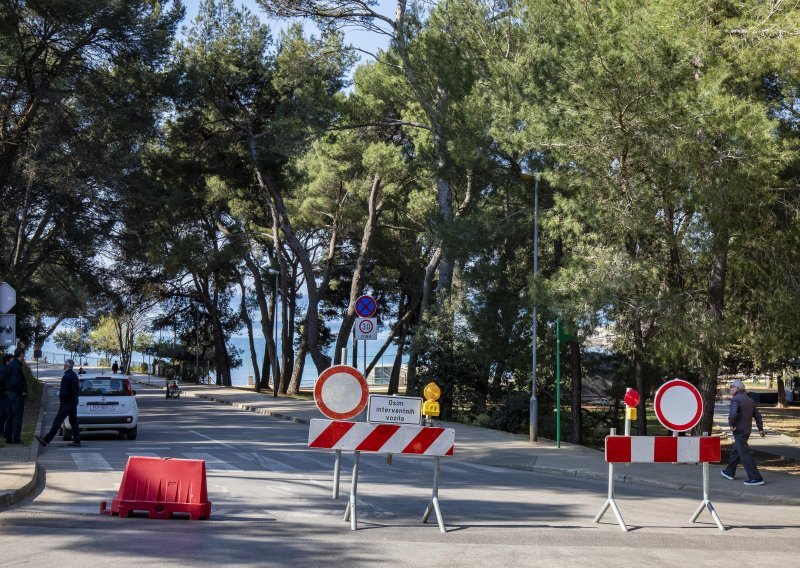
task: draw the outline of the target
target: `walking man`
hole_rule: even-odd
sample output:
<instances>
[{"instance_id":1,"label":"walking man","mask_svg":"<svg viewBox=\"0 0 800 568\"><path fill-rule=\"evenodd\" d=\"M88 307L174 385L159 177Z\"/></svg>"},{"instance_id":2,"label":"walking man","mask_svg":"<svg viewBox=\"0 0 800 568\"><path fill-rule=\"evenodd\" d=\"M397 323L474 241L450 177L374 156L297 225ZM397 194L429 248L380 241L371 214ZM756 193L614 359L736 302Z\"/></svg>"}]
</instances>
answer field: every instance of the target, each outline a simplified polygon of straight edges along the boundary
<instances>
[{"instance_id":1,"label":"walking man","mask_svg":"<svg viewBox=\"0 0 800 568\"><path fill-rule=\"evenodd\" d=\"M749 478L743 484L750 486L764 485L764 481L753 460L748 441L752 431L752 422L754 417L761 438L765 436L762 417L753 400L746 394L744 385L741 380L736 379L729 383L730 391L733 396L730 406L728 421L734 438L734 442L727 467L721 471L721 475L729 480L734 480L739 460Z\"/></svg>"},{"instance_id":2,"label":"walking man","mask_svg":"<svg viewBox=\"0 0 800 568\"><path fill-rule=\"evenodd\" d=\"M69 417L71 427L73 434L73 442L68 445L75 446L81 446L79 424L77 414L77 409L79 400L80 384L78 375L73 371L74 361L70 359L66 359L64 366L65 373L62 378L61 382L59 398L59 408L50 430L45 437L37 436L36 437L42 447L46 447L51 440L55 437L65 418Z\"/></svg>"},{"instance_id":3,"label":"walking man","mask_svg":"<svg viewBox=\"0 0 800 568\"><path fill-rule=\"evenodd\" d=\"M24 348L17 348L14 352L14 356L9 365L6 388L6 396L8 403L8 415L4 429L4 436L7 443L12 444L21 444L21 432L23 419L25 398L28 394L27 385L23 371L23 365L25 352Z\"/></svg>"}]
</instances>

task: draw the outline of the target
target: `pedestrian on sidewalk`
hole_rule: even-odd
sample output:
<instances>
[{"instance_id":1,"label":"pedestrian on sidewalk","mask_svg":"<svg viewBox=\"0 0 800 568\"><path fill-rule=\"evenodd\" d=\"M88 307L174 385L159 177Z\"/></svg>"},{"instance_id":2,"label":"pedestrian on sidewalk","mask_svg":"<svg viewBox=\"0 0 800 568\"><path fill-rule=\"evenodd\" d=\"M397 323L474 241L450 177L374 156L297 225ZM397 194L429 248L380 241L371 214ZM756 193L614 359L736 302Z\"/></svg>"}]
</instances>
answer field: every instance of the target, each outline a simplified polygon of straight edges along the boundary
<instances>
[{"instance_id":1,"label":"pedestrian on sidewalk","mask_svg":"<svg viewBox=\"0 0 800 568\"><path fill-rule=\"evenodd\" d=\"M10 413L10 406L6 395L8 379L10 375L10 363L13 358L11 355L4 355L0 364L0 434L4 432L5 428L5 425Z\"/></svg>"},{"instance_id":2,"label":"pedestrian on sidewalk","mask_svg":"<svg viewBox=\"0 0 800 568\"><path fill-rule=\"evenodd\" d=\"M27 384L23 370L23 365L25 353L25 348L17 348L14 352L14 357L10 363L6 387L6 396L9 408L9 412L4 429L4 436L7 443L12 444L21 444L21 433L24 411L25 399L28 393L27 388Z\"/></svg>"},{"instance_id":3,"label":"pedestrian on sidewalk","mask_svg":"<svg viewBox=\"0 0 800 568\"><path fill-rule=\"evenodd\" d=\"M754 418L761 438L765 436L762 417L753 400L748 396L741 380L736 379L730 382L729 386L732 397L728 421L734 440L727 466L721 471L721 475L732 481L735 477L737 467L740 460L748 478L743 484L751 486L764 485L764 480L754 462L748 443L752 430L752 422Z\"/></svg>"},{"instance_id":4,"label":"pedestrian on sidewalk","mask_svg":"<svg viewBox=\"0 0 800 568\"><path fill-rule=\"evenodd\" d=\"M118 372L119 368L119 366L116 360L115 360L112 365L112 373L115 374Z\"/></svg>"},{"instance_id":5,"label":"pedestrian on sidewalk","mask_svg":"<svg viewBox=\"0 0 800 568\"><path fill-rule=\"evenodd\" d=\"M77 414L77 409L79 400L80 386L79 376L73 371L74 363L72 359L66 359L64 366L65 373L62 377L59 396L59 408L50 430L44 438L37 435L36 438L42 447L47 446L55 436L66 418L69 417L71 427L73 434L73 442L69 445L74 446L81 446L79 424Z\"/></svg>"}]
</instances>

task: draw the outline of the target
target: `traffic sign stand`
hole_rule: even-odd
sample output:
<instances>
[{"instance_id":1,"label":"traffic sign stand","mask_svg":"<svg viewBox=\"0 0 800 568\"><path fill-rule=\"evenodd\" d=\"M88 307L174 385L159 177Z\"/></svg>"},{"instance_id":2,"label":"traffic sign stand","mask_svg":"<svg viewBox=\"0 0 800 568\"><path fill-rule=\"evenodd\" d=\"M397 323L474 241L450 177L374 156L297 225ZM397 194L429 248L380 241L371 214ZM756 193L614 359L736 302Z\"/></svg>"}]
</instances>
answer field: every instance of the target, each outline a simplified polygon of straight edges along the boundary
<instances>
[{"instance_id":1,"label":"traffic sign stand","mask_svg":"<svg viewBox=\"0 0 800 568\"><path fill-rule=\"evenodd\" d=\"M351 530L357 530L357 499L360 456L361 452L407 455L434 458L434 474L431 499L422 518L422 523L426 523L432 511L436 512L438 524L441 532L446 531L439 501L440 460L442 456L453 455L455 435L454 429L407 425L378 423L333 421L313 419L309 427L309 448L336 450L337 468L334 473L334 499L338 498L338 468L343 450L353 450L354 458L349 499L342 519L351 523Z\"/></svg>"},{"instance_id":2,"label":"traffic sign stand","mask_svg":"<svg viewBox=\"0 0 800 568\"><path fill-rule=\"evenodd\" d=\"M616 518L621 529L627 533L628 529L622 517L614 498L614 462L609 462L609 468L608 491L607 499L601 509L595 517L592 523L598 523L602 518L610 506ZM612 428L609 433L613 436L616 435L616 428Z\"/></svg>"},{"instance_id":3,"label":"traffic sign stand","mask_svg":"<svg viewBox=\"0 0 800 568\"><path fill-rule=\"evenodd\" d=\"M606 460L609 465L608 497L593 521L598 523L610 507L613 511L622 530L628 531L614 498L614 464L635 462L640 463L703 463L703 500L688 522L694 523L705 508L708 510L719 530L725 532L725 528L709 499L709 462L720 462L720 438L710 437L704 432L702 437L644 437L616 436L616 429L611 429L611 434L606 439Z\"/></svg>"},{"instance_id":4,"label":"traffic sign stand","mask_svg":"<svg viewBox=\"0 0 800 568\"><path fill-rule=\"evenodd\" d=\"M703 464L703 500L691 517L689 522L694 523L702 512L704 508L708 510L719 530L725 532L725 527L722 523L709 498L709 464L705 461Z\"/></svg>"}]
</instances>

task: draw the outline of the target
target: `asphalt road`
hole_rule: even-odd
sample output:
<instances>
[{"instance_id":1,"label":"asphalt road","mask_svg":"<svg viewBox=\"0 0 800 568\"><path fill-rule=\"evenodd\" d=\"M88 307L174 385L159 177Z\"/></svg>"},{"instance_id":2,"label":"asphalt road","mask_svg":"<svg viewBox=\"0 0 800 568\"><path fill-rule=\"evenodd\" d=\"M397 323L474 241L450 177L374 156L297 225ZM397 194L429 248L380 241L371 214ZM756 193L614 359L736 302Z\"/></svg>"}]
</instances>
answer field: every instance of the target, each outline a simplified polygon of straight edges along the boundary
<instances>
[{"instance_id":1,"label":"asphalt road","mask_svg":"<svg viewBox=\"0 0 800 568\"><path fill-rule=\"evenodd\" d=\"M615 495L624 519L633 530L623 534L609 511L598 526L591 522L605 500L607 488L604 482L488 467L451 459L443 461L440 498L448 533L440 533L433 517L424 526L420 521L431 494L433 471L432 460L395 458L390 466L384 456L362 454L358 491L359 530L353 532L342 518L349 491L352 458L344 457L340 499L331 499L333 454L307 449L307 427L191 398L167 401L160 390L137 389L140 409L139 438L131 442L112 434L84 434L82 448L70 448L58 438L40 453L39 462L46 472L36 495L19 506L0 513L0 555L2 566L114 567L127 566L375 566L393 564L408 566L719 566L733 562L771 565L796 562L800 548L800 519L796 508L762 503L745 503L714 499L715 508L730 531L720 532L705 512L695 525L688 522L701 496L624 484ZM127 459L132 455L206 459L208 494L213 506L210 520L124 518L99 515L99 504L116 496ZM56 407L53 395L47 408Z\"/></svg>"}]
</instances>

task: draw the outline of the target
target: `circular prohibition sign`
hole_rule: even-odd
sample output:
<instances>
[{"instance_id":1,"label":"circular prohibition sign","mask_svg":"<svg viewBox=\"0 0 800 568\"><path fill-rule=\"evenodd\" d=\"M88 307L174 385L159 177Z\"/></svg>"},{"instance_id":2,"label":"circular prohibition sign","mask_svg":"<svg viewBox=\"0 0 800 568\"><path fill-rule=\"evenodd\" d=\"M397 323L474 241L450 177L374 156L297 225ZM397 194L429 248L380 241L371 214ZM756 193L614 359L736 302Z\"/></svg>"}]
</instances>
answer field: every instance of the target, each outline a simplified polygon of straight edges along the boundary
<instances>
[{"instance_id":1,"label":"circular prohibition sign","mask_svg":"<svg viewBox=\"0 0 800 568\"><path fill-rule=\"evenodd\" d=\"M371 334L374 328L373 323L369 319L365 319L360 321L358 325L360 333L365 334Z\"/></svg>"},{"instance_id":2,"label":"circular prohibition sign","mask_svg":"<svg viewBox=\"0 0 800 568\"><path fill-rule=\"evenodd\" d=\"M377 303L371 296L363 295L356 300L355 309L357 314L361 317L366 318L371 317L377 312Z\"/></svg>"},{"instance_id":3,"label":"circular prohibition sign","mask_svg":"<svg viewBox=\"0 0 800 568\"><path fill-rule=\"evenodd\" d=\"M366 380L362 374L355 368L345 365L337 365L327 369L320 374L315 384L314 391L315 403L322 414L334 420L348 420L358 415L367 405L369 392Z\"/></svg>"},{"instance_id":4,"label":"circular prohibition sign","mask_svg":"<svg viewBox=\"0 0 800 568\"><path fill-rule=\"evenodd\" d=\"M674 379L665 383L657 390L654 400L654 407L657 418L662 425L669 430L677 432L688 431L698 424L702 416L703 410L703 404L701 394L695 386L685 380Z\"/></svg>"}]
</instances>

